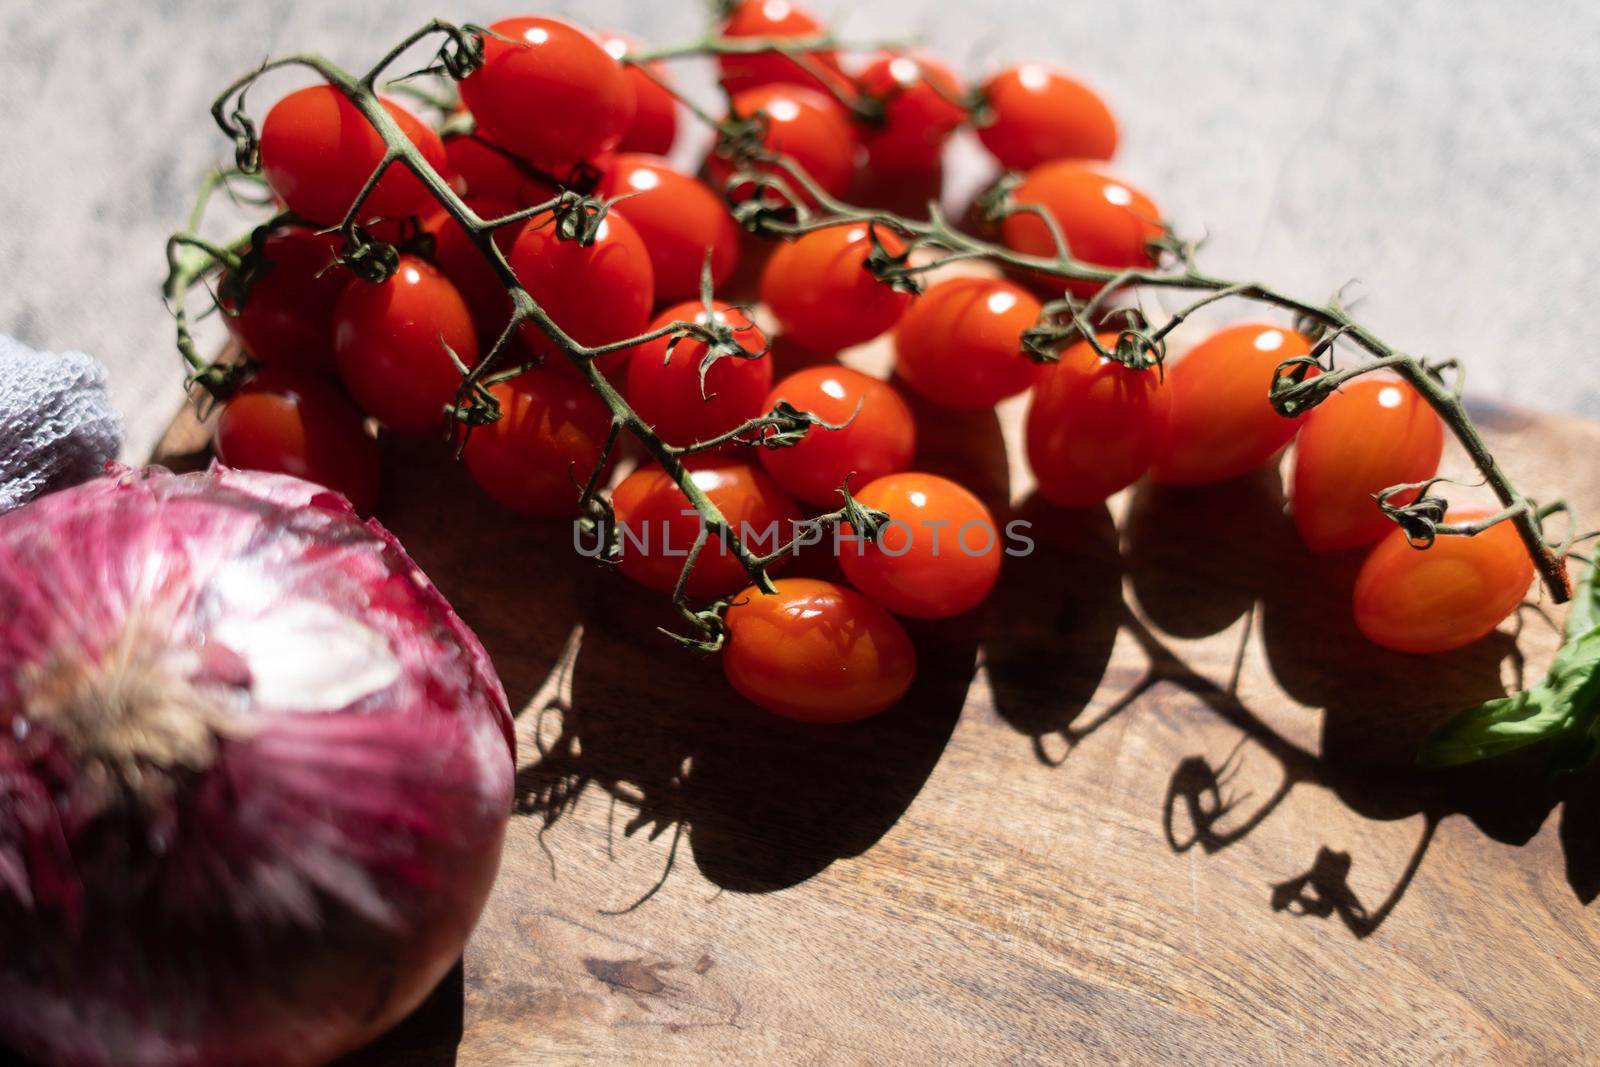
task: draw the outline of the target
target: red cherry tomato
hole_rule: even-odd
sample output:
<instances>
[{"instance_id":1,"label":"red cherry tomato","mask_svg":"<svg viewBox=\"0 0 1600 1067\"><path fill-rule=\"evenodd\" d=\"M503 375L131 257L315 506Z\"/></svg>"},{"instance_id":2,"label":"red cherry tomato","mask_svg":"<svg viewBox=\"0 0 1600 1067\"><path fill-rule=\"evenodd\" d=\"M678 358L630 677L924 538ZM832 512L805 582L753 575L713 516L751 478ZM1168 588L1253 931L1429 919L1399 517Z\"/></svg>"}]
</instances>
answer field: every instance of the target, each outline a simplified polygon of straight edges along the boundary
<instances>
[{"instance_id":1,"label":"red cherry tomato","mask_svg":"<svg viewBox=\"0 0 1600 1067\"><path fill-rule=\"evenodd\" d=\"M701 272L708 252L711 256L713 289L724 285L739 265L740 231L720 197L701 181L675 170L666 160L653 156L624 153L615 157L599 189L604 197L628 197L619 206L637 230L647 250L653 270L655 299L657 305L689 299L699 292Z\"/></svg>"},{"instance_id":2,"label":"red cherry tomato","mask_svg":"<svg viewBox=\"0 0 1600 1067\"><path fill-rule=\"evenodd\" d=\"M844 109L832 98L805 88L779 84L740 92L732 101L732 114L742 117L765 115L768 126L762 143L772 152L788 156L824 191L838 197L849 189L854 175L857 143L854 131ZM715 185L722 190L735 169L722 156L712 155L707 167ZM811 201L793 177L776 165L763 165L760 169L777 175L804 201ZM750 195L742 186L734 191L736 200Z\"/></svg>"},{"instance_id":3,"label":"red cherry tomato","mask_svg":"<svg viewBox=\"0 0 1600 1067\"><path fill-rule=\"evenodd\" d=\"M762 402L772 384L772 367L770 358L719 358L705 375L703 391L698 368L708 349L704 342L686 339L670 348L668 338L661 338L633 349L627 365L626 396L640 417L669 445L685 446L713 438L764 412ZM737 331L738 344L749 353L761 353L766 340L743 311L717 301L713 305L715 320ZM706 308L696 300L665 309L644 332L651 332L677 321L707 323Z\"/></svg>"},{"instance_id":4,"label":"red cherry tomato","mask_svg":"<svg viewBox=\"0 0 1600 1067\"><path fill-rule=\"evenodd\" d=\"M664 592L673 591L701 528L701 520L686 495L661 468L652 465L633 472L615 488L612 499L622 547L618 565L623 574L645 586ZM757 555L771 554L794 537L794 525L801 517L798 507L768 476L749 464L712 457L695 457L689 464L692 481L722 513L731 530ZM730 548L713 535L702 550L686 586L687 595L698 600L727 595L748 582L748 573Z\"/></svg>"},{"instance_id":5,"label":"red cherry tomato","mask_svg":"<svg viewBox=\"0 0 1600 1067\"><path fill-rule=\"evenodd\" d=\"M942 406L960 409L985 409L1034 385L1042 366L1022 352L1021 333L1037 323L1042 310L1040 303L1019 286L999 279L960 277L943 281L928 289L899 323L894 333L897 372L915 392Z\"/></svg>"},{"instance_id":6,"label":"red cherry tomato","mask_svg":"<svg viewBox=\"0 0 1600 1067\"><path fill-rule=\"evenodd\" d=\"M672 93L660 83L672 80L663 63L648 63L641 66L624 65L627 77L634 90L636 103L634 117L617 147L618 151L664 155L670 152L677 133L677 102ZM601 44L608 54L620 61L632 50L637 50L639 42L623 35L611 33L601 35Z\"/></svg>"},{"instance_id":7,"label":"red cherry tomato","mask_svg":"<svg viewBox=\"0 0 1600 1067\"><path fill-rule=\"evenodd\" d=\"M442 209L424 222L424 230L434 238L433 262L456 288L470 309L481 350L486 351L504 331L510 320L513 304L501 278L478 247L449 213ZM506 216L519 209L515 202L485 197L469 197L466 202L481 218L490 219ZM508 259L524 224L515 224L497 229L494 239Z\"/></svg>"},{"instance_id":8,"label":"red cherry tomato","mask_svg":"<svg viewBox=\"0 0 1600 1067\"><path fill-rule=\"evenodd\" d=\"M1309 353L1311 343L1298 332L1268 324L1251 323L1228 327L1206 339L1166 369L1172 409L1149 473L1155 482L1180 485L1210 484L1236 478L1263 465L1293 438L1303 420L1280 417L1267 398L1275 370L1283 361Z\"/></svg>"},{"instance_id":9,"label":"red cherry tomato","mask_svg":"<svg viewBox=\"0 0 1600 1067\"><path fill-rule=\"evenodd\" d=\"M495 35L484 35L484 65L460 83L461 98L486 136L546 170L559 170L615 148L633 120L636 107L633 88L621 65L584 31L552 18L528 17L503 19L488 27Z\"/></svg>"},{"instance_id":10,"label":"red cherry tomato","mask_svg":"<svg viewBox=\"0 0 1600 1067\"><path fill-rule=\"evenodd\" d=\"M524 227L511 252L509 261L523 287L560 328L581 344L594 347L639 335L649 320L655 282L648 252L637 231L619 209L609 210L590 246L557 237L554 219L545 215ZM526 322L521 328L525 345L555 366L571 368L567 357L536 323ZM602 357L599 366L609 371L618 371L627 357L625 351Z\"/></svg>"},{"instance_id":11,"label":"red cherry tomato","mask_svg":"<svg viewBox=\"0 0 1600 1067\"><path fill-rule=\"evenodd\" d=\"M1032 169L1014 193L1015 204L1036 204L1052 214L1062 229L1072 256L1090 264L1116 269L1146 267L1155 264L1147 244L1162 235L1161 210L1146 194L1125 183L1075 161L1056 161ZM1028 254L1054 258L1057 250L1046 223L1032 212L1020 212L1006 217L1001 226L1002 239L1009 248ZM1055 293L1065 288L1084 297L1098 289L1097 283L1067 283L1038 274L1036 282Z\"/></svg>"},{"instance_id":12,"label":"red cherry tomato","mask_svg":"<svg viewBox=\"0 0 1600 1067\"><path fill-rule=\"evenodd\" d=\"M449 136L443 143L451 170L463 181L466 197L513 204L520 207L542 203L554 197L560 186L571 182L556 179L571 178L570 174L563 176L549 175L479 134Z\"/></svg>"},{"instance_id":13,"label":"red cherry tomato","mask_svg":"<svg viewBox=\"0 0 1600 1067\"><path fill-rule=\"evenodd\" d=\"M370 515L377 501L382 476L378 443L366 433L362 413L337 387L320 377L286 369L268 367L236 393L227 403L217 424L215 447L219 460L231 467L288 474L319 484L344 495L359 513Z\"/></svg>"},{"instance_id":14,"label":"red cherry tomato","mask_svg":"<svg viewBox=\"0 0 1600 1067\"><path fill-rule=\"evenodd\" d=\"M333 309L351 274L337 259L342 239L336 234L324 234L299 226L283 226L268 232L256 253L261 265L252 274L246 298L241 304L227 278L220 287L220 301L228 328L243 348L257 361L270 366L326 374L335 372L332 332Z\"/></svg>"},{"instance_id":15,"label":"red cherry tomato","mask_svg":"<svg viewBox=\"0 0 1600 1067\"><path fill-rule=\"evenodd\" d=\"M1370 640L1393 651L1436 654L1464 646L1486 636L1522 602L1534 575L1533 563L1510 522L1501 522L1474 536L1440 536L1426 549L1413 548L1402 529L1393 528L1368 556L1357 577L1352 606L1359 630ZM1468 522L1487 516L1486 510L1468 510L1447 513L1446 522Z\"/></svg>"},{"instance_id":16,"label":"red cherry tomato","mask_svg":"<svg viewBox=\"0 0 1600 1067\"><path fill-rule=\"evenodd\" d=\"M936 60L920 55L883 55L874 60L858 77L858 86L863 96L883 104L882 124L868 127L862 138L871 168L880 172L918 172L938 168L944 142L967 119L967 112L958 102L966 91L955 75Z\"/></svg>"},{"instance_id":17,"label":"red cherry tomato","mask_svg":"<svg viewBox=\"0 0 1600 1067\"><path fill-rule=\"evenodd\" d=\"M946 618L971 610L987 597L998 579L1006 535L985 505L967 489L947 479L926 473L908 472L888 475L867 485L855 497L863 506L887 512L891 518L874 543L859 539L840 548L840 562L848 580L869 597L896 614L918 618Z\"/></svg>"},{"instance_id":18,"label":"red cherry tomato","mask_svg":"<svg viewBox=\"0 0 1600 1067\"><path fill-rule=\"evenodd\" d=\"M858 487L909 467L915 448L915 423L909 408L889 383L834 364L803 369L779 382L763 403L762 410L772 410L780 399L833 425L849 423L836 431L813 426L800 443L792 447L760 450L760 458L767 471L787 490L806 503L823 506L840 504L839 490L847 476Z\"/></svg>"},{"instance_id":19,"label":"red cherry tomato","mask_svg":"<svg viewBox=\"0 0 1600 1067\"><path fill-rule=\"evenodd\" d=\"M768 595L753 587L745 590L726 614L727 642L721 654L725 675L735 690L753 703L774 714L808 723L843 723L870 717L896 704L910 688L916 672L915 650L901 625L883 609L858 593L830 582L797 578L774 582L778 592Z\"/></svg>"},{"instance_id":20,"label":"red cherry tomato","mask_svg":"<svg viewBox=\"0 0 1600 1067\"><path fill-rule=\"evenodd\" d=\"M987 120L977 128L980 140L1001 165L1009 170L1025 171L1045 163L1065 159L1110 160L1115 154L1119 137L1115 121L1102 99L1088 87L1060 72L1038 64L1030 63L1004 70L985 83L980 92L986 104Z\"/></svg>"},{"instance_id":21,"label":"red cherry tomato","mask_svg":"<svg viewBox=\"0 0 1600 1067\"><path fill-rule=\"evenodd\" d=\"M782 325L784 335L795 343L818 352L832 352L868 341L894 326L912 302L911 294L895 290L872 275L864 265L873 248L867 223L829 226L777 247L768 261L761 280L761 297ZM901 254L905 243L889 229L877 227L877 238L891 254Z\"/></svg>"},{"instance_id":22,"label":"red cherry tomato","mask_svg":"<svg viewBox=\"0 0 1600 1067\"><path fill-rule=\"evenodd\" d=\"M380 285L356 279L349 282L334 309L334 343L340 376L361 408L391 429L405 434L437 431L446 424L445 406L455 401L462 375L451 360L446 345L466 367L476 364L479 348L469 308L450 281L431 264L412 256L402 256L395 274Z\"/></svg>"},{"instance_id":23,"label":"red cherry tomato","mask_svg":"<svg viewBox=\"0 0 1600 1067\"><path fill-rule=\"evenodd\" d=\"M281 98L267 114L260 133L261 168L271 188L295 214L309 221L330 226L340 223L387 151L383 139L356 107L338 90L327 84L307 87ZM393 221L431 210L437 202L417 177L399 163L391 166L364 202L357 221L380 219ZM444 173L449 168L439 136L408 111L385 99L382 104L434 170Z\"/></svg>"},{"instance_id":24,"label":"red cherry tomato","mask_svg":"<svg viewBox=\"0 0 1600 1067\"><path fill-rule=\"evenodd\" d=\"M581 488L600 460L610 428L611 413L591 388L573 376L537 367L489 390L498 401L503 418L486 426L475 428L468 438L462 456L475 481L506 508L532 517L555 518L576 515Z\"/></svg>"},{"instance_id":25,"label":"red cherry tomato","mask_svg":"<svg viewBox=\"0 0 1600 1067\"><path fill-rule=\"evenodd\" d=\"M1034 390L1026 421L1027 453L1041 493L1048 500L1067 507L1093 506L1139 479L1151 464L1168 417L1170 398L1158 368L1136 370L1102 356L1085 340L1063 350L1057 363L1045 367ZM1118 336L1109 332L1098 337L1103 347L1110 351Z\"/></svg>"},{"instance_id":26,"label":"red cherry tomato","mask_svg":"<svg viewBox=\"0 0 1600 1067\"><path fill-rule=\"evenodd\" d=\"M1336 551L1367 545L1386 535L1394 526L1376 506L1374 495L1391 486L1425 480L1436 474L1443 450L1444 432L1440 418L1410 385L1394 379L1365 377L1352 381L1311 411L1300 430L1294 463L1292 506L1297 527L1304 543L1315 552ZM1409 503L1417 494L1411 492L1395 496L1396 504Z\"/></svg>"},{"instance_id":27,"label":"red cherry tomato","mask_svg":"<svg viewBox=\"0 0 1600 1067\"><path fill-rule=\"evenodd\" d=\"M733 7L720 30L724 37L807 38L820 36L826 30L816 18L785 0L742 0ZM722 84L730 94L773 84L790 84L826 91L827 87L817 76L791 58L775 52L749 53L718 56ZM845 81L833 51L819 50L807 54L813 66L841 84Z\"/></svg>"}]
</instances>

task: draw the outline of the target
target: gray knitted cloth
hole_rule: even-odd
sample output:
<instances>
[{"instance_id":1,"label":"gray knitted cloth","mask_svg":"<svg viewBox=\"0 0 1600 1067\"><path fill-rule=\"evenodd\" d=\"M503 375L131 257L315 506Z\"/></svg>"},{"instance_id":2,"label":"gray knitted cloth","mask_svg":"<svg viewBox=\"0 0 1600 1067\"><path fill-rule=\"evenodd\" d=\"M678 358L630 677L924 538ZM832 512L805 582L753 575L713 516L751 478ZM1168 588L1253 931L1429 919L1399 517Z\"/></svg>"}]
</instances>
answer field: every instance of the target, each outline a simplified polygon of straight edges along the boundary
<instances>
[{"instance_id":1,"label":"gray knitted cloth","mask_svg":"<svg viewBox=\"0 0 1600 1067\"><path fill-rule=\"evenodd\" d=\"M43 493L96 477L121 448L122 424L108 401L105 369L97 361L81 353L54 354L37 352L5 335L0 335L0 512L7 511Z\"/></svg>"}]
</instances>

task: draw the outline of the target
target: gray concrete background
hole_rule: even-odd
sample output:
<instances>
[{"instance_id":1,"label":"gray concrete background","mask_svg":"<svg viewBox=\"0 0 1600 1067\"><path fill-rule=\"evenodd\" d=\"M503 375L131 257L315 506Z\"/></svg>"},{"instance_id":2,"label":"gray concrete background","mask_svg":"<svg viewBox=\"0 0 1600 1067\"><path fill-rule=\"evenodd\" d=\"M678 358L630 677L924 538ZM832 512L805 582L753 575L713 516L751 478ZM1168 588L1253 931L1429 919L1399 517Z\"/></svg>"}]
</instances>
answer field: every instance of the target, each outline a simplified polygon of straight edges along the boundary
<instances>
[{"instance_id":1,"label":"gray concrete background","mask_svg":"<svg viewBox=\"0 0 1600 1067\"><path fill-rule=\"evenodd\" d=\"M1214 271L1264 280L1312 298L1359 277L1363 317L1392 341L1416 352L1465 358L1473 391L1508 401L1600 417L1600 361L1592 353L1600 296L1592 266L1600 237L1600 5L1590 0L1285 0L1277 3L1038 0L821 2L855 36L913 33L972 73L1023 57L1047 59L1077 71L1107 94L1125 129L1119 171L1151 192L1183 230L1213 234L1201 263ZM339 4L260 0L0 0L0 329L38 347L87 350L109 364L116 400L130 422L129 456L143 455L180 399L180 371L159 297L163 239L185 212L193 179L228 152L205 112L217 88L267 55L315 48L357 67L431 15L484 22L516 7L418 0ZM702 17L696 0L588 0L530 7L664 41L695 35ZM956 184L971 186L978 154L963 153ZM709 78L685 71L684 81L709 90ZM262 92L253 102L262 113L274 94Z\"/></svg>"}]
</instances>

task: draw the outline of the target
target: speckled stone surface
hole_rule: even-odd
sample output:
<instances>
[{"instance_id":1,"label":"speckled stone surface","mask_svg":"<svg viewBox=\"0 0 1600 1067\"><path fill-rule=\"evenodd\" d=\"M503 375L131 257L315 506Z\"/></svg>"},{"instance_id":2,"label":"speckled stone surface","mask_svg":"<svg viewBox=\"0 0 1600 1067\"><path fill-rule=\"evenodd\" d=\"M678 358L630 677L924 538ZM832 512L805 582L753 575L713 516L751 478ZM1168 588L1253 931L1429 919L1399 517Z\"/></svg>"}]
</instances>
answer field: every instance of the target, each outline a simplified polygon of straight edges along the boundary
<instances>
[{"instance_id":1,"label":"speckled stone surface","mask_svg":"<svg viewBox=\"0 0 1600 1067\"><path fill-rule=\"evenodd\" d=\"M1119 171L1152 192L1183 230L1212 234L1202 262L1213 271L1264 280L1312 298L1359 277L1363 317L1393 342L1421 353L1464 357L1475 393L1600 418L1600 368L1589 324L1600 320L1596 258L1600 224L1600 3L1486 0L1317 0L1087 3L1052 0L990 0L971 4L901 1L814 5L844 12L847 32L865 37L912 32L971 72L1021 58L1048 58L1077 71L1107 94L1125 127ZM86 350L108 364L114 398L128 419L127 455L143 456L180 399L180 374L159 292L164 237L186 212L192 180L228 152L206 113L212 94L232 77L270 54L315 48L355 67L431 15L485 21L512 9L424 0L353 3L218 0L5 0L0 12L0 329L38 348ZM661 41L694 35L702 13L695 0L595 0L534 7ZM957 149L956 184L978 182L979 153ZM278 90L265 84L253 102L263 111ZM685 75L686 83L708 90L709 77Z\"/></svg>"}]
</instances>

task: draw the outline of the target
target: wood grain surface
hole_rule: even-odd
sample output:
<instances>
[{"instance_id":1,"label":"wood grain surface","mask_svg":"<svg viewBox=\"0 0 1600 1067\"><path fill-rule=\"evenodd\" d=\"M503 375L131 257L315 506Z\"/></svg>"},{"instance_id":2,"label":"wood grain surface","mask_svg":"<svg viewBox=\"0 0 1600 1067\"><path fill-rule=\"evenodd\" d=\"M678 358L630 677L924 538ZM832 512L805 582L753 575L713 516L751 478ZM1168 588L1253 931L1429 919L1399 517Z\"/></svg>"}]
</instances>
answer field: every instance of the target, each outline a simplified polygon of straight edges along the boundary
<instances>
[{"instance_id":1,"label":"wood grain surface","mask_svg":"<svg viewBox=\"0 0 1600 1067\"><path fill-rule=\"evenodd\" d=\"M1358 557L1311 558L1296 542L1275 470L1203 492L1137 487L1100 509L1069 513L1034 501L1016 440L1021 408L1009 402L997 417L918 411L925 444L918 465L960 477L1003 513L1031 520L1037 552L1008 561L996 597L973 617L914 628L923 670L908 699L881 717L851 726L811 728L767 717L728 690L716 665L682 653L653 630L672 621L661 599L574 558L568 528L513 519L490 503L433 442L391 442L383 518L485 641L520 715L519 793L501 878L461 968L411 1021L348 1064L513 1065L575 1060L639 1063L1326 1062L1570 1063L1591 1060L1600 1012L1600 945L1588 906L1600 888L1600 796L1589 777L1546 783L1532 760L1440 776L1410 768L1420 737L1452 711L1545 668L1562 612L1537 598L1502 632L1455 654L1424 658L1385 653L1361 640L1349 618L1348 592ZM1565 490L1588 516L1600 515L1600 426L1499 410L1477 411L1500 458L1535 496ZM185 417L167 437L160 459L195 462L205 431Z\"/></svg>"}]
</instances>

